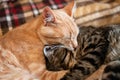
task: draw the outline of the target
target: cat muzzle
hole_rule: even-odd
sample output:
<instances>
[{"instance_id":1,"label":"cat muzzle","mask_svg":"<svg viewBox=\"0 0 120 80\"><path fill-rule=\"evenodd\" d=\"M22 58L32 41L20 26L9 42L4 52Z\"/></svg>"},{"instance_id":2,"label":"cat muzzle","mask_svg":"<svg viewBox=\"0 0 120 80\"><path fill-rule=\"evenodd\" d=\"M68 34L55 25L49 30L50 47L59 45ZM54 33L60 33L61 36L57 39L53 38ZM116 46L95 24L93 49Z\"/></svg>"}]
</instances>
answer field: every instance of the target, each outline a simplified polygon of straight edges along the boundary
<instances>
[{"instance_id":1,"label":"cat muzzle","mask_svg":"<svg viewBox=\"0 0 120 80\"><path fill-rule=\"evenodd\" d=\"M77 41L74 41L74 42L68 45L66 45L66 48L71 51L77 50L76 49L78 45Z\"/></svg>"}]
</instances>

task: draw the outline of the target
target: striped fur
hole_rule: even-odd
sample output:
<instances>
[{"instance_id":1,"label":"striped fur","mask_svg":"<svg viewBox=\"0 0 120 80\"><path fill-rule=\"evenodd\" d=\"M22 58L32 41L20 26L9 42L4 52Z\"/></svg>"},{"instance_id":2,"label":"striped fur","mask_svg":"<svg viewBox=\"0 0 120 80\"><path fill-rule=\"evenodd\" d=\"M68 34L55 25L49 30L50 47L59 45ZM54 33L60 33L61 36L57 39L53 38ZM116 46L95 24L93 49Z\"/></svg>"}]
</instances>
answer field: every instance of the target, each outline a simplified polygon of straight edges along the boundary
<instances>
[{"instance_id":1,"label":"striped fur","mask_svg":"<svg viewBox=\"0 0 120 80\"><path fill-rule=\"evenodd\" d=\"M47 68L50 70L55 70L70 69L70 73L69 71L61 80L84 80L94 72L98 69L99 69L101 65L102 65L107 61L112 63L109 63L107 67L105 68L105 72L103 74L102 80L108 80L108 76L105 75L113 74L111 75L109 76L113 76L115 75L117 77L115 78L111 78L110 80L116 80L118 79L115 79L120 77L116 75L115 74L114 71L117 70L120 74L119 67L117 68L115 67L120 66L119 64L117 65L112 65L115 63L120 63L119 61L115 62L117 61L112 62L113 60L118 59L119 59L120 47L120 27L119 25L109 25L109 26L97 28L93 27L80 27L80 32L78 36L78 41L79 45L75 53L65 50L67 49L57 47L51 50L46 51L48 55L50 53L53 55L46 56ZM107 73L106 70L108 70L108 67L113 68L115 69L112 69L114 74L110 73L109 70ZM70 66L68 65L72 63L74 65ZM116 53L114 52L115 50L116 52ZM48 59L51 58L50 60ZM75 62L72 62L73 61ZM53 66L50 66L51 65Z\"/></svg>"},{"instance_id":2,"label":"striped fur","mask_svg":"<svg viewBox=\"0 0 120 80\"><path fill-rule=\"evenodd\" d=\"M108 64L104 70L102 77L102 80L120 80L120 61L118 60L114 61L113 61Z\"/></svg>"}]
</instances>

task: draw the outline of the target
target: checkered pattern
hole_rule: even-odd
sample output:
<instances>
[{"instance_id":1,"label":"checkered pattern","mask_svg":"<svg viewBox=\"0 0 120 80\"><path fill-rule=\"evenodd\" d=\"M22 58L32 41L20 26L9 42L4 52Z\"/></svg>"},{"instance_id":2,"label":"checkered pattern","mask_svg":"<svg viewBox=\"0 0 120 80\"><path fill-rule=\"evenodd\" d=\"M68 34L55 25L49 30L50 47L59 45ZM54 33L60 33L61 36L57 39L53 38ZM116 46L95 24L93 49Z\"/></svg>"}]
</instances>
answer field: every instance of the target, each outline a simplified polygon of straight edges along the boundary
<instances>
[{"instance_id":1,"label":"checkered pattern","mask_svg":"<svg viewBox=\"0 0 120 80\"><path fill-rule=\"evenodd\" d=\"M0 26L2 33L3 34L4 34L10 30L16 27L17 26L18 26L39 15L42 11L45 6L49 6L54 9L58 9L63 7L65 6L67 2L72 1L70 0L0 0Z\"/></svg>"}]
</instances>

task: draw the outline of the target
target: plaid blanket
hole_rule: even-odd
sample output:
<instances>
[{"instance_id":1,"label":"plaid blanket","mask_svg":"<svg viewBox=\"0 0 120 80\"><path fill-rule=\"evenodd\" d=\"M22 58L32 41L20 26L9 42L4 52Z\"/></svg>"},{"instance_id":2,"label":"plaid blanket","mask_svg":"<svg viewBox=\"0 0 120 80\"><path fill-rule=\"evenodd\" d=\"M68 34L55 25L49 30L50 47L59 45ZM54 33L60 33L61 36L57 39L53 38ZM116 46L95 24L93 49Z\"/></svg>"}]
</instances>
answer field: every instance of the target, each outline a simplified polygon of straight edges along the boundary
<instances>
[{"instance_id":1,"label":"plaid blanket","mask_svg":"<svg viewBox=\"0 0 120 80\"><path fill-rule=\"evenodd\" d=\"M39 15L42 11L45 6L49 6L53 9L57 9L62 8L70 1L72 0L0 0L0 30L1 34L4 34L10 30L26 22Z\"/></svg>"},{"instance_id":2,"label":"plaid blanket","mask_svg":"<svg viewBox=\"0 0 120 80\"><path fill-rule=\"evenodd\" d=\"M97 27L106 25L115 24L120 24L120 0L83 0L85 1L81 0L77 0L77 8L76 12L74 16L77 24L79 26L87 26L91 25Z\"/></svg>"}]
</instances>

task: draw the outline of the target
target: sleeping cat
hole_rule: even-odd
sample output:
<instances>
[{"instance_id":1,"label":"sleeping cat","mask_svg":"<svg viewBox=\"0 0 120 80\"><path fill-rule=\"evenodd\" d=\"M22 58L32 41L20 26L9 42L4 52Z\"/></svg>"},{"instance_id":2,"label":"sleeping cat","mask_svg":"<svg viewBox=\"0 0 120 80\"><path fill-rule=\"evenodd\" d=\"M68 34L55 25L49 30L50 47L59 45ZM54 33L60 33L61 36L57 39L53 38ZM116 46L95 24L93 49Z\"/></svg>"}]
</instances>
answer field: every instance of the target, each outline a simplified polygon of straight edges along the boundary
<instances>
[{"instance_id":1,"label":"sleeping cat","mask_svg":"<svg viewBox=\"0 0 120 80\"><path fill-rule=\"evenodd\" d=\"M45 45L60 44L70 50L72 50L77 47L77 36L79 32L79 30L74 21L72 17L73 10L74 6L74 1L69 4L64 9L56 10L52 10L48 7L47 7L43 10L42 14L33 20L10 31L3 36L0 40L0 80L43 80L58 80L68 71L66 70L56 72L48 71L46 68L45 61L43 53L43 49Z\"/></svg>"},{"instance_id":2,"label":"sleeping cat","mask_svg":"<svg viewBox=\"0 0 120 80\"><path fill-rule=\"evenodd\" d=\"M106 67L104 70L102 77L101 76L100 80L120 80L120 61L117 59L120 59L120 25L107 25L107 26L96 28L91 26L87 27L80 27L79 30L80 31L77 39L78 41L78 46L75 52L73 52L64 48L61 46L45 46L44 51L46 59L46 65L48 70L53 71L70 70L61 80L84 80L88 77L99 68L102 64L106 63L107 66ZM109 62L111 63L108 63Z\"/></svg>"}]
</instances>

